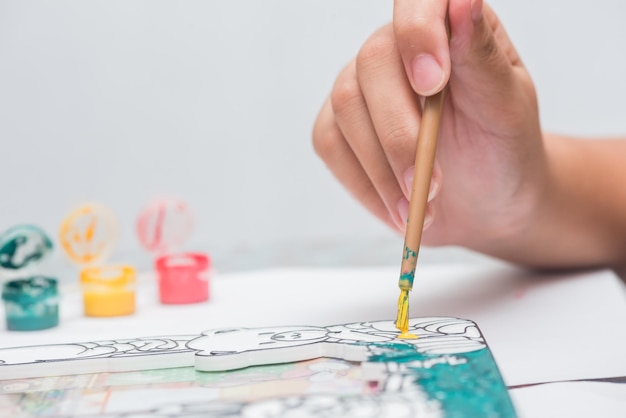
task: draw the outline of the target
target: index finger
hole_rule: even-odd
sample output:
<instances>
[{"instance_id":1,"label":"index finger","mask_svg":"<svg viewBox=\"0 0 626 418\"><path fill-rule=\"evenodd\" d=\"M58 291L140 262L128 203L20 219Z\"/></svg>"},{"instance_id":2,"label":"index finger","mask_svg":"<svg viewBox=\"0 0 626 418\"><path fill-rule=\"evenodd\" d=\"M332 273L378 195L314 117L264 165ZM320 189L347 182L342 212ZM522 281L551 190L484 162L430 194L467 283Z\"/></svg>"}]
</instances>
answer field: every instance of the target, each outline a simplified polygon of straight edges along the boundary
<instances>
[{"instance_id":1,"label":"index finger","mask_svg":"<svg viewBox=\"0 0 626 418\"><path fill-rule=\"evenodd\" d=\"M394 0L393 25L397 43L408 78L414 91L423 96L430 96L440 91L449 79L451 66L448 39L445 23L448 5L448 0Z\"/></svg>"}]
</instances>

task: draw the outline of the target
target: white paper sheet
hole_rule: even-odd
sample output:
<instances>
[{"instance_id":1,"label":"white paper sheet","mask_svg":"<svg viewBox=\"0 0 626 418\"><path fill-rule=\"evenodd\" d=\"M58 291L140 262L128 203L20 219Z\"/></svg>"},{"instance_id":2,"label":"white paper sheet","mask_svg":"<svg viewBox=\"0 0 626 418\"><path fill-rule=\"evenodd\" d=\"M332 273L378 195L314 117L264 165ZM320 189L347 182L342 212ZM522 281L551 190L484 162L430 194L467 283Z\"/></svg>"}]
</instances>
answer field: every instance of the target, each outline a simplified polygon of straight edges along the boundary
<instances>
[{"instance_id":1,"label":"white paper sheet","mask_svg":"<svg viewBox=\"0 0 626 418\"><path fill-rule=\"evenodd\" d=\"M553 418L557 417L580 418L600 417L605 418L623 418L626 414L626 384L587 382L566 382L534 386L512 390L511 396L520 418Z\"/></svg>"},{"instance_id":2,"label":"white paper sheet","mask_svg":"<svg viewBox=\"0 0 626 418\"><path fill-rule=\"evenodd\" d=\"M620 376L626 376L626 298L623 283L610 271L548 276L541 276L506 266L424 266L419 268L411 298L411 316L449 315L472 319L483 331L508 386L551 381ZM112 318L87 318L82 315L82 303L77 288L66 289L62 304L61 325L54 329L35 332L16 332L0 331L0 347L85 341L92 339L122 338L199 332L215 327L285 325L323 325L395 318L396 312L398 267L359 269L288 269L216 275L211 282L211 300L206 304L169 306L158 303L155 283L146 277L139 290L137 313L133 316Z\"/></svg>"}]
</instances>

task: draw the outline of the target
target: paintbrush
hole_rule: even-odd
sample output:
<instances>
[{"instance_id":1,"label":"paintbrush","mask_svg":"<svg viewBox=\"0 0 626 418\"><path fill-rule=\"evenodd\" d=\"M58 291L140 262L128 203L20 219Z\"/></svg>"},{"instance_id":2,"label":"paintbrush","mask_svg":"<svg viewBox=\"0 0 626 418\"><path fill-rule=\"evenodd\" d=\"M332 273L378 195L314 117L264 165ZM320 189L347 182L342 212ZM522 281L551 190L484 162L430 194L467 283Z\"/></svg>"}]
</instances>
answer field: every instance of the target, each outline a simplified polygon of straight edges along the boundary
<instances>
[{"instance_id":1,"label":"paintbrush","mask_svg":"<svg viewBox=\"0 0 626 418\"><path fill-rule=\"evenodd\" d=\"M414 174L410 197L408 214L402 258L399 282L400 294L398 301L398 311L395 324L400 332L400 338L416 338L418 337L408 332L409 320L409 293L412 289L423 230L423 227L434 164L440 124L446 86L439 93L425 98L419 130L416 151ZM448 14L446 12L445 24L448 41L451 36Z\"/></svg>"},{"instance_id":2,"label":"paintbrush","mask_svg":"<svg viewBox=\"0 0 626 418\"><path fill-rule=\"evenodd\" d=\"M401 331L400 338L417 338L415 335L408 333L409 311L409 293L412 289L422 234L425 215L436 152L440 121L443 105L445 88L437 94L425 98L421 122L418 135L413 182L410 198L404 245L399 282L400 292L398 303L398 313L395 325Z\"/></svg>"}]
</instances>

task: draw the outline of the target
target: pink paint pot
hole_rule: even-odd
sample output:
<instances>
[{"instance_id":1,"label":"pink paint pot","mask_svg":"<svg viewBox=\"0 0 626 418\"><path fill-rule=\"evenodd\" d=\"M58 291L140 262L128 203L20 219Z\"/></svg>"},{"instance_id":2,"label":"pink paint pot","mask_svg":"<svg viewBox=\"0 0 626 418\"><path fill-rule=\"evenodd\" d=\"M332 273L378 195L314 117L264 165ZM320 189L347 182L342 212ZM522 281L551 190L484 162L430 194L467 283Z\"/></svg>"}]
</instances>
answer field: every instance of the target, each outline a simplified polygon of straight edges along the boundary
<instances>
[{"instance_id":1,"label":"pink paint pot","mask_svg":"<svg viewBox=\"0 0 626 418\"><path fill-rule=\"evenodd\" d=\"M186 253L182 254L174 254L161 256L155 260L155 267L157 272L158 278L160 301L164 304L186 304L202 302L208 300L209 294L210 259L207 255L198 253Z\"/></svg>"}]
</instances>

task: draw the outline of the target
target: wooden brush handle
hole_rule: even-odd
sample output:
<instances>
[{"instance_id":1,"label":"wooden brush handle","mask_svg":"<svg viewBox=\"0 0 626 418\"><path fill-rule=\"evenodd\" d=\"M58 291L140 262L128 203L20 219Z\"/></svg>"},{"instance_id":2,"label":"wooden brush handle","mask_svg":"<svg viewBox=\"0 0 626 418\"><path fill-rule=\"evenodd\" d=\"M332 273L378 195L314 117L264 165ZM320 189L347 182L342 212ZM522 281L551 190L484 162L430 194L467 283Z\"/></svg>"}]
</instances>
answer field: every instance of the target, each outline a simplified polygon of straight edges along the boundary
<instances>
[{"instance_id":1,"label":"wooden brush handle","mask_svg":"<svg viewBox=\"0 0 626 418\"><path fill-rule=\"evenodd\" d=\"M419 249L423 231L423 227L434 164L445 89L432 96L426 97L418 136L413 183L410 199L404 247L404 252L401 265L400 287L411 291L413 282Z\"/></svg>"}]
</instances>

